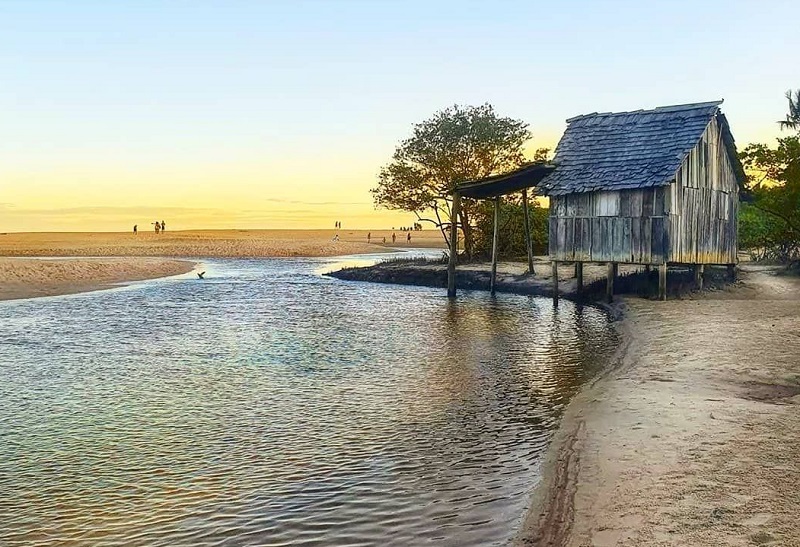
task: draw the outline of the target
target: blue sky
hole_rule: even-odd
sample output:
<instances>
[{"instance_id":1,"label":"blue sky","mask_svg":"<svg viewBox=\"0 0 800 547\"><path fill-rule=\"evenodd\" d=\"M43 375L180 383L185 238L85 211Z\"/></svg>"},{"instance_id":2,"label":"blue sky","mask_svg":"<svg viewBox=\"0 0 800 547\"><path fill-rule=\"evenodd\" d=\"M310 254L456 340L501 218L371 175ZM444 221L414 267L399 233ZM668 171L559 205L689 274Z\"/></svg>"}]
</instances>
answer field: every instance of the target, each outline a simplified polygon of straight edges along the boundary
<instances>
[{"instance_id":1,"label":"blue sky","mask_svg":"<svg viewBox=\"0 0 800 547\"><path fill-rule=\"evenodd\" d=\"M93 225L113 230L113 224L168 207L198 211L175 219L176 228L238 226L247 210L247 227L326 227L338 215L354 219L349 225L370 228L402 223L408 216L373 211L368 191L378 170L413 125L448 105L492 102L500 113L530 122L536 146L554 146L568 117L587 112L625 110L722 98L738 144L772 139L786 110L785 90L800 87L798 9L790 2L339 2L335 1L263 2L90 2L0 1L0 229L67 229L84 221L70 216L59 220L58 210L85 207Z\"/></svg>"}]
</instances>

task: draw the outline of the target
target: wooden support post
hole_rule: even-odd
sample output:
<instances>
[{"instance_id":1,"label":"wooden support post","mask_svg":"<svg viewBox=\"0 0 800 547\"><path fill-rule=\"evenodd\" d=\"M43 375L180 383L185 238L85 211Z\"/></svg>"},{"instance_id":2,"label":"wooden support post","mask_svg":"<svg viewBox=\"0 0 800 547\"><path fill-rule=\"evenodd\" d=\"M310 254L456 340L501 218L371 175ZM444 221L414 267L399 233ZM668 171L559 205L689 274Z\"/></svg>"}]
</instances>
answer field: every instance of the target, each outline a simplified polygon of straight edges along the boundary
<instances>
[{"instance_id":1,"label":"wooden support post","mask_svg":"<svg viewBox=\"0 0 800 547\"><path fill-rule=\"evenodd\" d=\"M694 264L694 281L696 289L703 291L704 264Z\"/></svg>"},{"instance_id":2,"label":"wooden support post","mask_svg":"<svg viewBox=\"0 0 800 547\"><path fill-rule=\"evenodd\" d=\"M617 271L617 263L609 262L607 265L607 283L606 298L609 303L613 301L614 289L614 283Z\"/></svg>"},{"instance_id":3,"label":"wooden support post","mask_svg":"<svg viewBox=\"0 0 800 547\"><path fill-rule=\"evenodd\" d=\"M667 265L668 264L664 263L659 266L659 282L658 295L659 299L665 301L667 298Z\"/></svg>"},{"instance_id":4,"label":"wooden support post","mask_svg":"<svg viewBox=\"0 0 800 547\"><path fill-rule=\"evenodd\" d=\"M576 262L575 266L576 288L577 295L581 295L583 291L583 262Z\"/></svg>"},{"instance_id":5,"label":"wooden support post","mask_svg":"<svg viewBox=\"0 0 800 547\"><path fill-rule=\"evenodd\" d=\"M736 265L734 264L728 264L727 267L727 271L729 279L732 283L736 281Z\"/></svg>"},{"instance_id":6,"label":"wooden support post","mask_svg":"<svg viewBox=\"0 0 800 547\"><path fill-rule=\"evenodd\" d=\"M554 305L557 306L559 297L558 282L558 261L552 261L552 275L553 293L553 297Z\"/></svg>"},{"instance_id":7,"label":"wooden support post","mask_svg":"<svg viewBox=\"0 0 800 547\"><path fill-rule=\"evenodd\" d=\"M648 273L651 271L651 266L650 264L646 264L645 267L645 272Z\"/></svg>"},{"instance_id":8,"label":"wooden support post","mask_svg":"<svg viewBox=\"0 0 800 547\"><path fill-rule=\"evenodd\" d=\"M534 261L532 241L530 229L530 225L528 205L528 199L527 190L525 187L522 191L522 201L524 221L525 238L528 261L528 273L532 276L534 273Z\"/></svg>"},{"instance_id":9,"label":"wooden support post","mask_svg":"<svg viewBox=\"0 0 800 547\"><path fill-rule=\"evenodd\" d=\"M450 245L450 254L448 264L448 284L447 295L452 298L456 296L456 284L455 280L457 256L458 244L458 217L460 213L460 194L454 191L453 198L451 216Z\"/></svg>"},{"instance_id":10,"label":"wooden support post","mask_svg":"<svg viewBox=\"0 0 800 547\"><path fill-rule=\"evenodd\" d=\"M490 286L491 295L495 294L496 277L498 253L499 233L499 223L500 201L500 196L494 198L494 219L493 232L492 255Z\"/></svg>"}]
</instances>

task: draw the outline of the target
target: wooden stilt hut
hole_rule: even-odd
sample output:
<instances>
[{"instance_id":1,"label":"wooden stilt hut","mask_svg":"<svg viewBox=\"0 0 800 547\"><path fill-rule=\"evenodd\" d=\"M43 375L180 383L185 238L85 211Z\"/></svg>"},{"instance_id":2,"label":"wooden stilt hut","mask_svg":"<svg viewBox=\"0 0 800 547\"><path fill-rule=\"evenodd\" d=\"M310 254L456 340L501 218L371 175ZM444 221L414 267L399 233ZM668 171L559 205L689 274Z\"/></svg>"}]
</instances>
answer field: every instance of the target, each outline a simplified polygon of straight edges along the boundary
<instances>
[{"instance_id":1,"label":"wooden stilt hut","mask_svg":"<svg viewBox=\"0 0 800 547\"><path fill-rule=\"evenodd\" d=\"M745 177L727 121L719 108L721 101L617 113L594 113L567 120L568 126L557 147L554 162L557 168L539 184L538 191L550 197L549 252L554 270L559 262L576 262L580 273L584 262L608 262L608 297L613 296L613 281L619 264L639 264L659 267L659 297L665 299L668 264L693 265L701 283L704 265L735 265L737 252L737 217L739 196Z\"/></svg>"},{"instance_id":2,"label":"wooden stilt hut","mask_svg":"<svg viewBox=\"0 0 800 547\"><path fill-rule=\"evenodd\" d=\"M552 267L554 299L558 298L557 266L561 262L574 262L578 291L583 287L583 266L585 262L606 263L608 267L607 297L611 300L619 264L637 264L659 268L659 297L666 300L667 267L671 264L694 266L697 283L702 284L703 268L708 265L725 265L733 272L737 253L737 220L739 193L744 184L745 176L727 120L719 108L722 101L716 101L618 113L592 113L567 120L568 126L557 147L553 164L531 164L511 173L458 185L454 192L451 233L457 235L457 220L461 197L495 200L495 211L491 287L494 291L497 257L499 197L521 190L527 207L527 189L535 186L540 194L550 196L549 251ZM455 277L457 238L452 236L448 272L448 296L455 296ZM529 271L533 272L533 256L528 238Z\"/></svg>"}]
</instances>

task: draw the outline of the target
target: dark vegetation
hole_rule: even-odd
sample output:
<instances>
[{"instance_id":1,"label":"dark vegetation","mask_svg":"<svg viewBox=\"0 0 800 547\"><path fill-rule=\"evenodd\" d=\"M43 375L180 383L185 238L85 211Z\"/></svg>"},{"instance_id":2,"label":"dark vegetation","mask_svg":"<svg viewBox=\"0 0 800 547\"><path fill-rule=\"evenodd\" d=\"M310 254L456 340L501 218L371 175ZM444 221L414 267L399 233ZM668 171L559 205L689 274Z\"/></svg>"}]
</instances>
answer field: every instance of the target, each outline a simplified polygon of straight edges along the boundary
<instances>
[{"instance_id":1,"label":"dark vegetation","mask_svg":"<svg viewBox=\"0 0 800 547\"><path fill-rule=\"evenodd\" d=\"M786 93L789 104L789 111L785 120L779 122L781 128L795 133L778 139L775 147L771 147L766 144L750 144L739 154L748 173L748 188L750 203L743 204L739 218L739 236L740 248L749 251L754 260L775 262L786 264L789 271L800 271L800 90Z\"/></svg>"}]
</instances>

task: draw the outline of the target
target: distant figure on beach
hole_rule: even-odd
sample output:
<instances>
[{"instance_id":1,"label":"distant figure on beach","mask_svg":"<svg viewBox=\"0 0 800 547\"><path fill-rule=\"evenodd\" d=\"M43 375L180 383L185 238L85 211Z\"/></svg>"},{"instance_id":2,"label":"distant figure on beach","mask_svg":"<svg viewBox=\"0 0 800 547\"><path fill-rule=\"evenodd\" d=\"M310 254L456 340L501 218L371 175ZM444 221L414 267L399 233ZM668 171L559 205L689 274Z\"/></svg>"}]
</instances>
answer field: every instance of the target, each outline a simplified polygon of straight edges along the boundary
<instances>
[{"instance_id":1,"label":"distant figure on beach","mask_svg":"<svg viewBox=\"0 0 800 547\"><path fill-rule=\"evenodd\" d=\"M165 230L165 222L162 220L160 224L161 228L161 231L164 232Z\"/></svg>"},{"instance_id":2,"label":"distant figure on beach","mask_svg":"<svg viewBox=\"0 0 800 547\"><path fill-rule=\"evenodd\" d=\"M411 232L409 231L407 235L407 243L410 243L411 239Z\"/></svg>"},{"instance_id":3,"label":"distant figure on beach","mask_svg":"<svg viewBox=\"0 0 800 547\"><path fill-rule=\"evenodd\" d=\"M368 243L372 242L371 241L371 232L368 232L367 237Z\"/></svg>"},{"instance_id":4,"label":"distant figure on beach","mask_svg":"<svg viewBox=\"0 0 800 547\"><path fill-rule=\"evenodd\" d=\"M134 225L133 227L133 231L134 235L137 235L138 231L138 225Z\"/></svg>"},{"instance_id":5,"label":"distant figure on beach","mask_svg":"<svg viewBox=\"0 0 800 547\"><path fill-rule=\"evenodd\" d=\"M338 229L339 227L339 222L337 221L335 221L335 229Z\"/></svg>"},{"instance_id":6,"label":"distant figure on beach","mask_svg":"<svg viewBox=\"0 0 800 547\"><path fill-rule=\"evenodd\" d=\"M339 240L340 239L338 234L335 234L332 240L335 242L338 242Z\"/></svg>"},{"instance_id":7,"label":"distant figure on beach","mask_svg":"<svg viewBox=\"0 0 800 547\"><path fill-rule=\"evenodd\" d=\"M396 239L396 235L394 232L392 235L392 242L395 243Z\"/></svg>"},{"instance_id":8,"label":"distant figure on beach","mask_svg":"<svg viewBox=\"0 0 800 547\"><path fill-rule=\"evenodd\" d=\"M386 238L387 237L383 236L383 240L382 243L385 244L386 242Z\"/></svg>"},{"instance_id":9,"label":"distant figure on beach","mask_svg":"<svg viewBox=\"0 0 800 547\"><path fill-rule=\"evenodd\" d=\"M160 230L160 224L157 220L155 223L154 221L154 225L155 233L158 234L159 234Z\"/></svg>"}]
</instances>

